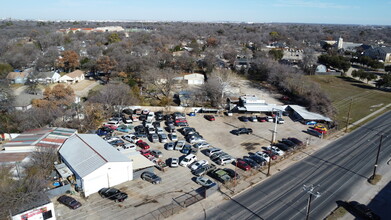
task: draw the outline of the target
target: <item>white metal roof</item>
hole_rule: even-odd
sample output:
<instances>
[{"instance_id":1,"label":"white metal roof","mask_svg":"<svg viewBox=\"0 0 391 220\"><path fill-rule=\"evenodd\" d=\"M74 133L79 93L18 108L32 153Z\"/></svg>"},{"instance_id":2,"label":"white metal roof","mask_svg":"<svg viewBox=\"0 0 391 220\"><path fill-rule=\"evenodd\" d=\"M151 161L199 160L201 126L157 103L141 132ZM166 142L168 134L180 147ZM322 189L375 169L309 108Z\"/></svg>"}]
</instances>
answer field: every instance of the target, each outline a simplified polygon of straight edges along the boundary
<instances>
[{"instance_id":1,"label":"white metal roof","mask_svg":"<svg viewBox=\"0 0 391 220\"><path fill-rule=\"evenodd\" d=\"M75 135L66 140L62 146L59 152L62 157L68 164L73 171L77 173L80 177L84 177L96 170L100 167L107 163L112 162L131 162L129 159L119 152L112 146L105 141L96 134L75 134Z\"/></svg>"},{"instance_id":2,"label":"white metal roof","mask_svg":"<svg viewBox=\"0 0 391 220\"><path fill-rule=\"evenodd\" d=\"M289 105L289 107L302 117L305 120L312 121L310 120L319 121L327 121L331 122L332 120L329 118L320 114L316 113L310 112L304 107L297 105Z\"/></svg>"},{"instance_id":3,"label":"white metal roof","mask_svg":"<svg viewBox=\"0 0 391 220\"><path fill-rule=\"evenodd\" d=\"M137 170L149 167L153 167L155 164L142 155L141 155L139 151L133 150L132 150L125 152L124 150L122 153L131 160L133 161L133 170Z\"/></svg>"},{"instance_id":4,"label":"white metal roof","mask_svg":"<svg viewBox=\"0 0 391 220\"><path fill-rule=\"evenodd\" d=\"M268 104L264 103L266 104L247 104L243 106L245 107L238 107L238 109L242 111L257 112L268 112L279 111L284 111L286 107L287 106L278 106L275 104Z\"/></svg>"}]
</instances>

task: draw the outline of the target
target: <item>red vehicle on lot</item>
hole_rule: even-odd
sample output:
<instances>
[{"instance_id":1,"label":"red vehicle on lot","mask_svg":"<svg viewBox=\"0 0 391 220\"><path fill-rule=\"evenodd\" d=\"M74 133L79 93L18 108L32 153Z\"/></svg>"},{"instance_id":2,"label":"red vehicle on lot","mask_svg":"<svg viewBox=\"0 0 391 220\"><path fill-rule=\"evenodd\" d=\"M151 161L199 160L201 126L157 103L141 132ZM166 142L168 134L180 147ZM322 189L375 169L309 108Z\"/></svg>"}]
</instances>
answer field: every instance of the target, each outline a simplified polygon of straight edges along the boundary
<instances>
[{"instance_id":1,"label":"red vehicle on lot","mask_svg":"<svg viewBox=\"0 0 391 220\"><path fill-rule=\"evenodd\" d=\"M114 124L109 122L109 123L104 124L103 126L109 128L113 130L116 130L118 127L118 125Z\"/></svg>"},{"instance_id":2,"label":"red vehicle on lot","mask_svg":"<svg viewBox=\"0 0 391 220\"><path fill-rule=\"evenodd\" d=\"M212 115L205 115L204 118L210 121L215 121L215 117Z\"/></svg>"},{"instance_id":3,"label":"red vehicle on lot","mask_svg":"<svg viewBox=\"0 0 391 220\"><path fill-rule=\"evenodd\" d=\"M269 155L269 158L270 156L272 160L276 160L277 159L277 155L273 152L269 150L262 151L268 155Z\"/></svg>"},{"instance_id":4,"label":"red vehicle on lot","mask_svg":"<svg viewBox=\"0 0 391 220\"><path fill-rule=\"evenodd\" d=\"M150 146L145 142L141 140L137 142L136 145L145 150L150 148Z\"/></svg>"},{"instance_id":5,"label":"red vehicle on lot","mask_svg":"<svg viewBox=\"0 0 391 220\"><path fill-rule=\"evenodd\" d=\"M143 150L139 150L140 154L147 158L153 157L153 156L149 150L141 149Z\"/></svg>"},{"instance_id":6,"label":"red vehicle on lot","mask_svg":"<svg viewBox=\"0 0 391 220\"><path fill-rule=\"evenodd\" d=\"M316 128L312 129L322 134L327 134L327 131L322 129Z\"/></svg>"},{"instance_id":7,"label":"red vehicle on lot","mask_svg":"<svg viewBox=\"0 0 391 220\"><path fill-rule=\"evenodd\" d=\"M265 117L258 117L258 121L261 122L267 122L267 118Z\"/></svg>"},{"instance_id":8,"label":"red vehicle on lot","mask_svg":"<svg viewBox=\"0 0 391 220\"><path fill-rule=\"evenodd\" d=\"M239 168L243 169L243 170L247 171L251 169L251 166L249 165L243 160L239 158L238 158L235 163L235 165Z\"/></svg>"}]
</instances>

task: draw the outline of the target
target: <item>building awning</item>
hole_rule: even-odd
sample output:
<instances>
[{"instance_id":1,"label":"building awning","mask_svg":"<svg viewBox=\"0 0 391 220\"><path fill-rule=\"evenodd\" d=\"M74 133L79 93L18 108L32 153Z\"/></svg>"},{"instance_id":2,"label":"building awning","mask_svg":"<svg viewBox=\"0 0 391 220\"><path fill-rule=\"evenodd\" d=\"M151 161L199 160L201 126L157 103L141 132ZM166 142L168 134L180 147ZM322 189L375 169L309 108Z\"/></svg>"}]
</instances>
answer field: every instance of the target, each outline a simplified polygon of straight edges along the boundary
<instances>
[{"instance_id":1,"label":"building awning","mask_svg":"<svg viewBox=\"0 0 391 220\"><path fill-rule=\"evenodd\" d=\"M55 165L55 168L62 178L64 178L64 179L68 177L73 175L72 171L63 163Z\"/></svg>"},{"instance_id":2,"label":"building awning","mask_svg":"<svg viewBox=\"0 0 391 220\"><path fill-rule=\"evenodd\" d=\"M289 107L299 115L303 120L310 121L325 121L330 122L333 121L329 118L320 114L316 113L310 112L304 107L297 105L289 105Z\"/></svg>"},{"instance_id":3,"label":"building awning","mask_svg":"<svg viewBox=\"0 0 391 220\"><path fill-rule=\"evenodd\" d=\"M155 164L142 155L141 155L139 151L133 150L132 151L122 152L126 157L133 161L133 169L134 171L147 168L149 167L153 167Z\"/></svg>"}]
</instances>

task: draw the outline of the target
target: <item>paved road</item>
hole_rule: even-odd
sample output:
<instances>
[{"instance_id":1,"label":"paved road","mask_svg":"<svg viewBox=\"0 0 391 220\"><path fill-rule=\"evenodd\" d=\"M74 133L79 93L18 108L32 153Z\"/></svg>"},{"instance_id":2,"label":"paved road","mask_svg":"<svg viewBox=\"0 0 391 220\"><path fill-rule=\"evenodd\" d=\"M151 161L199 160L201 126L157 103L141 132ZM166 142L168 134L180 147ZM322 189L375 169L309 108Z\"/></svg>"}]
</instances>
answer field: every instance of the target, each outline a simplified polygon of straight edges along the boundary
<instances>
[{"instance_id":1,"label":"paved road","mask_svg":"<svg viewBox=\"0 0 391 220\"><path fill-rule=\"evenodd\" d=\"M322 219L330 213L336 206L336 201L341 200L348 200L350 196L359 191L356 185L361 181L365 181L371 175L381 134L384 134L380 159L380 165L385 165L391 154L391 111L357 130L311 155L302 161L279 173L253 188L212 209L206 211L206 219L280 219L284 220L291 219L305 219L306 207L308 196L302 189L303 184L309 184L320 185L315 189L323 195L313 201L311 205L311 219Z\"/></svg>"}]
</instances>

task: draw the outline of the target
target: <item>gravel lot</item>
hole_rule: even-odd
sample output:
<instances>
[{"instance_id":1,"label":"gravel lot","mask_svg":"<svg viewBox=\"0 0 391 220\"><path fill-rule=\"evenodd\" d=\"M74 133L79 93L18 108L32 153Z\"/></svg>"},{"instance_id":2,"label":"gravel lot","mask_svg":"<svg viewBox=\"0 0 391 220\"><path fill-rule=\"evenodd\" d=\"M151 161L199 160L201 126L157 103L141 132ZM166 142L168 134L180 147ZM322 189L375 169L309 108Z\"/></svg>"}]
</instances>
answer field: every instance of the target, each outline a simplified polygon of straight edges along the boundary
<instances>
[{"instance_id":1,"label":"gravel lot","mask_svg":"<svg viewBox=\"0 0 391 220\"><path fill-rule=\"evenodd\" d=\"M71 210L55 201L56 213L59 219L133 219L143 215L164 205L171 203L173 198L195 189L200 186L194 182L194 177L191 173L189 168L185 167L179 167L177 168L170 168L165 172L155 169L155 173L162 178L162 183L158 185L154 185L140 179L127 182L116 187L128 193L129 198L122 203L118 204L110 200L101 198L97 193L92 195L86 201L77 195L73 195L84 205L76 210ZM274 124L270 122L241 122L237 117L243 115L225 116L216 115L216 120L211 122L204 119L203 114L199 114L193 117L187 117L190 126L195 128L212 146L220 148L234 157L242 157L250 152L261 150L261 147L269 145L272 137L272 131L274 128ZM294 136L304 141L310 136L303 132L308 127L297 122L292 122L289 117L285 117L285 124L277 125L277 140L285 137ZM163 152L163 160L173 157L180 157L184 155L177 151L169 151L165 150L162 143L151 143L147 141L150 145L152 149L157 149ZM243 135L237 136L230 133L231 130L243 127L253 128L254 133L250 135ZM250 172L238 171L242 175L265 175L256 171ZM198 160L205 159L212 163L208 157L200 152L197 154ZM311 145L321 140L312 136ZM238 184L245 184L245 180L240 180ZM182 135L178 132L179 139L184 139ZM234 169L232 164L224 166Z\"/></svg>"}]
</instances>

